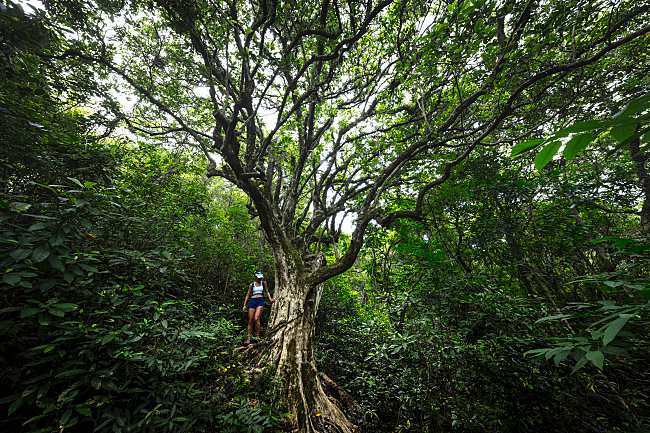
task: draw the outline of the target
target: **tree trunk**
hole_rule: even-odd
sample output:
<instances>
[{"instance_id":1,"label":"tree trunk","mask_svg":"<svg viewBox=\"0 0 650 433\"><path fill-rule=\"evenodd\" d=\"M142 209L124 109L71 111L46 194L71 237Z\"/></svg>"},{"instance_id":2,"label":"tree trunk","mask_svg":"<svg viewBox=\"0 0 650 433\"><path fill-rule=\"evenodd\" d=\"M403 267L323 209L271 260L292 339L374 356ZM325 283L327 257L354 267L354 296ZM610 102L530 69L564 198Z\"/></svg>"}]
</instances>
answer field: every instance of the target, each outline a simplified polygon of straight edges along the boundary
<instances>
[{"instance_id":1,"label":"tree trunk","mask_svg":"<svg viewBox=\"0 0 650 433\"><path fill-rule=\"evenodd\" d=\"M285 396L290 410L294 417L294 425L300 433L328 432L351 433L356 428L346 417L335 398L330 398L326 393L319 377L315 362L313 343L315 331L315 319L322 291L322 285L311 287L305 283L306 272L290 260L284 252L276 250L274 253L276 265L275 286L275 296L276 302L272 310L269 326L270 348L261 359L261 365L271 366L282 380L285 388ZM321 259L316 259L307 265L312 267L321 266Z\"/></svg>"},{"instance_id":2,"label":"tree trunk","mask_svg":"<svg viewBox=\"0 0 650 433\"><path fill-rule=\"evenodd\" d=\"M641 228L645 234L650 234L650 174L648 171L646 164L650 155L640 149L640 137L633 137L629 142L629 149L631 157L635 164L637 172L640 182L640 186L643 193L643 200L640 218L640 224Z\"/></svg>"}]
</instances>

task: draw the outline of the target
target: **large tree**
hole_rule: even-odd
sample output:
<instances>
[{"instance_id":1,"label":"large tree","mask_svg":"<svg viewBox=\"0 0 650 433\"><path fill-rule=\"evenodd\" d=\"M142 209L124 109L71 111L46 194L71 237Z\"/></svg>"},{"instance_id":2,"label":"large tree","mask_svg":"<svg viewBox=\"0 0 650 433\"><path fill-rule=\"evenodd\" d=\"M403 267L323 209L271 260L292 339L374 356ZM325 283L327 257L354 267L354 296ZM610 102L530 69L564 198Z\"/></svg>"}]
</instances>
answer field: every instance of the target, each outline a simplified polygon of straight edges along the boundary
<instances>
[{"instance_id":1,"label":"large tree","mask_svg":"<svg viewBox=\"0 0 650 433\"><path fill-rule=\"evenodd\" d=\"M581 89L593 88L594 71L617 67L607 60L614 51L624 48L633 53L647 48L649 2L497 0L477 1L395 0L249 1L237 0L103 1L46 0L47 13L67 35L68 46L47 58L65 68L92 66L101 80L113 82L117 91L98 93L97 109L114 117L105 123L110 130L121 125L170 145L190 145L201 149L209 160L208 175L227 179L247 194L274 256L277 303L273 306L269 329L269 346L259 361L275 370L285 383L287 400L299 431L354 430L336 401L328 396L315 364L313 349L314 325L323 283L353 266L369 224L389 225L399 218L420 218L427 193L446 180L471 152L484 147L508 147L519 139L573 119L572 106L581 103ZM621 98L618 89L626 79L623 74L607 88L613 98ZM336 244L336 259L327 264L323 252ZM351 235L341 237L342 223L351 220ZM134 97L129 104L122 103L126 93Z\"/></svg>"}]
</instances>

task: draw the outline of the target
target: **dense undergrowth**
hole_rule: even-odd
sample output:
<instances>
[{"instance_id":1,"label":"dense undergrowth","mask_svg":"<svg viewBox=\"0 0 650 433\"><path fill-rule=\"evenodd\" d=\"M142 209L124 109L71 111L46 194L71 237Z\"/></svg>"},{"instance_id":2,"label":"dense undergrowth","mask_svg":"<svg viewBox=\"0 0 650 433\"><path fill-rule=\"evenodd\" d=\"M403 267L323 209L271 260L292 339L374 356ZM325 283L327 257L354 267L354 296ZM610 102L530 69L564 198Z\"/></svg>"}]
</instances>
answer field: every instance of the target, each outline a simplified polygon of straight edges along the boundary
<instances>
[{"instance_id":1,"label":"dense undergrowth","mask_svg":"<svg viewBox=\"0 0 650 433\"><path fill-rule=\"evenodd\" d=\"M220 244L224 236L241 236L254 242L257 237L254 225L242 222L236 206L243 206L235 196L231 208L210 209L210 194L225 194L204 187L197 167L166 152L145 146L46 143L43 135L31 151L47 157L48 166L71 164L70 154L76 156L76 168L26 175L24 153L4 154L6 188L2 198L2 339L2 380L7 386L2 400L7 416L3 423L9 431L62 431L74 428L84 431L187 431L191 429L222 431L227 427L275 423L276 418L251 416L268 410L262 406L238 412L247 391L246 362L233 355L233 348L239 341L239 330L224 302L214 303L219 296L232 299L216 281L207 281L201 266L212 267L212 273L227 274L234 280L265 261L256 244Z\"/></svg>"}]
</instances>

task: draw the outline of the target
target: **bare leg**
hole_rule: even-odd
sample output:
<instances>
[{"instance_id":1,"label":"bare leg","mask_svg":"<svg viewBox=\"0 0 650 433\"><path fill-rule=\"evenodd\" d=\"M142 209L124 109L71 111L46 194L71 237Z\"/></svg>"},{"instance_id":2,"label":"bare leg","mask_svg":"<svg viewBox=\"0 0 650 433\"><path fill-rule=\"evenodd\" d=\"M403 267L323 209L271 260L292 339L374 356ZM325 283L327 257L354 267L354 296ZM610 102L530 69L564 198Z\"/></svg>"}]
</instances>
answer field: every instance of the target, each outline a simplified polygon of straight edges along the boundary
<instances>
[{"instance_id":1,"label":"bare leg","mask_svg":"<svg viewBox=\"0 0 650 433\"><path fill-rule=\"evenodd\" d=\"M248 308L248 320L247 337L246 344L250 343L251 336L253 332L253 329L255 321L255 314L256 310L252 308Z\"/></svg>"},{"instance_id":2,"label":"bare leg","mask_svg":"<svg viewBox=\"0 0 650 433\"><path fill-rule=\"evenodd\" d=\"M263 307L259 306L255 311L255 321L256 333L257 337L260 337L261 333L261 317L263 309Z\"/></svg>"}]
</instances>

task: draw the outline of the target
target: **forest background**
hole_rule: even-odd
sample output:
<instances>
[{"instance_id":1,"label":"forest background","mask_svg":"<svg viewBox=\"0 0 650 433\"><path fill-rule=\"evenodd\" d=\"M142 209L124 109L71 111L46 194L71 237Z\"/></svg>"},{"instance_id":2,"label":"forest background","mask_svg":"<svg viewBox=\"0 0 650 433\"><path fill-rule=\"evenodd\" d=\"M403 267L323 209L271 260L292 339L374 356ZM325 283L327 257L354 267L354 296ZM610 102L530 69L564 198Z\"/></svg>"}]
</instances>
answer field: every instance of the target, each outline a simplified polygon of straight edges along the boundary
<instances>
[{"instance_id":1,"label":"forest background","mask_svg":"<svg viewBox=\"0 0 650 433\"><path fill-rule=\"evenodd\" d=\"M418 167L388 186L381 202L383 217L417 209L417 218L378 218L368 225L358 254L348 270L322 281L322 300L314 313L314 352L323 388L337 400L350 423L367 432L641 432L650 430L649 309L650 153L650 70L647 2L452 2L418 34L446 40L449 62L467 65L471 49L489 56L492 45L478 47L463 31L467 22L477 41L492 41L495 51L528 11L531 31L520 35L534 68L579 63L583 55L590 59L530 91L524 113L496 132L454 161L455 141L415 160ZM79 41L69 27L80 17L101 21L130 9L141 22L123 21L127 51L143 61L132 69L137 83L145 83L161 70L172 77L186 66L182 45L171 45L158 57L133 42L161 31L146 17L147 3L53 1L36 10L7 0L0 4L0 274L1 430L32 432L72 431L267 432L319 429L319 407L295 407L280 376L258 364L258 349L241 350L246 328L239 309L254 270L263 270L275 288L277 258L254 197L242 185L215 174L216 154L196 145L181 123L177 131L140 99L128 100L118 71L69 53L82 48L102 50L94 41ZM428 117L445 102L477 87L470 73L448 80L458 93L423 93L410 104L385 95L383 113L427 128L438 121ZM315 234L309 251L321 253L328 264L342 259L355 246L355 210L363 209L359 198L349 215L335 214ZM506 81L495 83L490 97L466 117L487 120L512 91ZM161 87L164 101L186 101L204 70ZM424 132L399 124L390 137L407 144ZM354 148L354 158L372 151L389 155L392 150L379 140ZM425 76L437 51L417 60ZM372 174L386 161L369 159L363 169ZM204 122L204 111L182 111ZM307 214L319 206L304 202ZM542 33L543 26L561 31ZM210 99L199 91L195 100Z\"/></svg>"}]
</instances>

